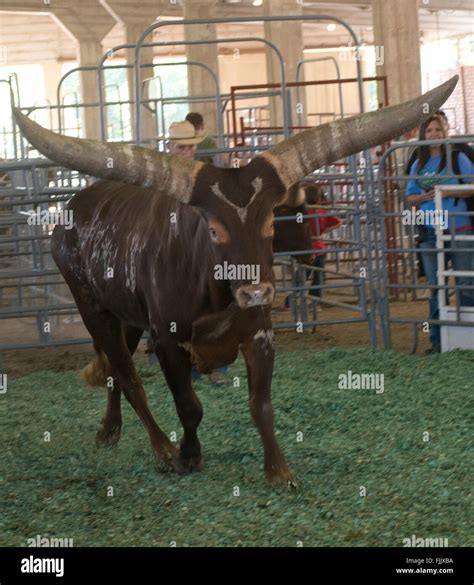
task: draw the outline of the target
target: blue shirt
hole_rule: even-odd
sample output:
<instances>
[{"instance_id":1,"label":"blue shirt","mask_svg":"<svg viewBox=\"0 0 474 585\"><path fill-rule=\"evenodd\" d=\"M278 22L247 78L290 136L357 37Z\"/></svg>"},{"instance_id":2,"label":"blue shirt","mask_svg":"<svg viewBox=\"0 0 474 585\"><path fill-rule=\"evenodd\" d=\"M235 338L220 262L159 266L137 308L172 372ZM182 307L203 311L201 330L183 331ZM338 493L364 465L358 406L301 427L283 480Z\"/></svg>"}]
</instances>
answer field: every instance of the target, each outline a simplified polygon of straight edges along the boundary
<instances>
[{"instance_id":1,"label":"blue shirt","mask_svg":"<svg viewBox=\"0 0 474 585\"><path fill-rule=\"evenodd\" d=\"M442 169L440 173L437 172L442 156L431 156L428 161L422 169L418 172L418 159L415 161L410 169L409 175L424 175L427 179L411 179L407 185L405 196L421 194L433 188L435 184L459 184L460 180L453 178L446 178L442 176L447 174L446 167ZM447 197L442 199L443 210L448 212L448 218L451 211L460 212L467 210L466 199L453 197ZM474 165L464 153L458 152L453 156L457 156L458 164L461 175L465 175L474 174ZM456 229L463 228L471 225L469 216L459 215L452 218L449 222L449 228L452 224L452 219L455 219L455 223ZM434 201L421 203L420 209L423 211L431 211L436 209ZM467 178L462 180L465 183L471 183L472 179ZM425 224L431 226L429 222Z\"/></svg>"}]
</instances>

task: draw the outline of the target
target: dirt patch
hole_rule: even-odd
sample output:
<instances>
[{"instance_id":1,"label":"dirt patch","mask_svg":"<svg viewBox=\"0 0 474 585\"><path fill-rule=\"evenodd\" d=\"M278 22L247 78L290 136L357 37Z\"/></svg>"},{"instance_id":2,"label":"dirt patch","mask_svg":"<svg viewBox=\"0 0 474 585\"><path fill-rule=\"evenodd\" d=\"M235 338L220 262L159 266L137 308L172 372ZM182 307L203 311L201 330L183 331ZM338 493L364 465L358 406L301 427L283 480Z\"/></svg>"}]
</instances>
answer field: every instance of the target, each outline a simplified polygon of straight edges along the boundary
<instances>
[{"instance_id":1,"label":"dirt patch","mask_svg":"<svg viewBox=\"0 0 474 585\"><path fill-rule=\"evenodd\" d=\"M2 370L12 377L20 377L36 371L51 371L58 372L81 369L88 363L93 355L92 344L61 347L52 347L6 351L2 352ZM318 326L313 334L310 330L299 333L291 331L277 331L277 350L293 350L311 347L318 350L333 347L370 347L370 338L367 323L343 323ZM428 312L427 300L391 303L391 317L419 318ZM410 352L413 345L413 325L392 324L392 346L395 351ZM325 308L320 313L318 318L322 320L334 320L349 317L347 310L334 307ZM31 333L35 323L31 322L31 329L23 324L19 331L17 323L14 333L14 320L7 320L11 328L10 332L3 330L2 337L18 340L18 332ZM81 323L70 323L68 327L68 334L74 333L81 337L89 336ZM142 341L135 355L136 363L141 364L147 363L148 357L145 353L145 343ZM289 314L281 308L281 303L276 304L274 322L290 319ZM418 352L423 351L429 347L428 334L422 333L420 328ZM378 346L382 347L381 331L377 331ZM22 336L21 341L25 341Z\"/></svg>"}]
</instances>

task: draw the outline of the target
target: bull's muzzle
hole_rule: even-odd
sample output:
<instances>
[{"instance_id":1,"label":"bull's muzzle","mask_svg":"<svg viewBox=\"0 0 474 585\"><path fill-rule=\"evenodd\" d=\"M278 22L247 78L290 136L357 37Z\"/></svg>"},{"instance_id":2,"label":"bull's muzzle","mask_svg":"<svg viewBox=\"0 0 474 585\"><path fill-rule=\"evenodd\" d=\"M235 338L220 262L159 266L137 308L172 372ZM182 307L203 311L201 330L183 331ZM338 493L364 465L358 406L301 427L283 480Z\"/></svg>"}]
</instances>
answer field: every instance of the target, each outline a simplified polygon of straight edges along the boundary
<instances>
[{"instance_id":1,"label":"bull's muzzle","mask_svg":"<svg viewBox=\"0 0 474 585\"><path fill-rule=\"evenodd\" d=\"M273 302L275 295L275 290L273 284L269 282L262 282L257 285L248 284L240 286L236 291L235 295L239 308L244 309L256 306L269 305Z\"/></svg>"}]
</instances>

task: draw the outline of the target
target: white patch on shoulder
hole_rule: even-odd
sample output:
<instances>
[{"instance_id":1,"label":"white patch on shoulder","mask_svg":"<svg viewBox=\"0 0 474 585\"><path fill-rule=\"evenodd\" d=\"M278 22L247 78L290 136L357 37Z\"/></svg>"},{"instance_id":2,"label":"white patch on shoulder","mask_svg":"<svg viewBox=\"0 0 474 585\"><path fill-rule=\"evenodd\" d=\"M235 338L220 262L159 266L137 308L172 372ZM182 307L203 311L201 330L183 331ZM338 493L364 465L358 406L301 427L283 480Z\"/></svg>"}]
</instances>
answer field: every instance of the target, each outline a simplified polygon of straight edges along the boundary
<instances>
[{"instance_id":1,"label":"white patch on shoulder","mask_svg":"<svg viewBox=\"0 0 474 585\"><path fill-rule=\"evenodd\" d=\"M137 266L144 244L138 232L132 232L128 235L127 242L127 248L126 250L124 267L125 271L125 287L135 294L137 274Z\"/></svg>"},{"instance_id":2,"label":"white patch on shoulder","mask_svg":"<svg viewBox=\"0 0 474 585\"><path fill-rule=\"evenodd\" d=\"M261 347L267 355L268 351L268 348L274 349L275 344L274 337L274 331L271 329L267 330L259 330L254 336L254 340L262 339Z\"/></svg>"},{"instance_id":3,"label":"white patch on shoulder","mask_svg":"<svg viewBox=\"0 0 474 585\"><path fill-rule=\"evenodd\" d=\"M179 342L177 343L178 347L182 348L183 349L189 353L191 353L191 351L192 347L191 342L187 341L185 342Z\"/></svg>"}]
</instances>

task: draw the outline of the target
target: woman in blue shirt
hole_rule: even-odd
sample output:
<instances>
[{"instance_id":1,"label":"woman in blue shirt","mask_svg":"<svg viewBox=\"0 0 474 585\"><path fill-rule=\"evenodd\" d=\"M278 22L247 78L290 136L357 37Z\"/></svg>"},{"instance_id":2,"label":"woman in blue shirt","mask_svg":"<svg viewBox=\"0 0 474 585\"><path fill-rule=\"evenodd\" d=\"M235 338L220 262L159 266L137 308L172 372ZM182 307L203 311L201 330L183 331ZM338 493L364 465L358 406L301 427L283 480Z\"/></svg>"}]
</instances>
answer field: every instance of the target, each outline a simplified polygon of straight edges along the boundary
<instances>
[{"instance_id":1,"label":"woman in blue shirt","mask_svg":"<svg viewBox=\"0 0 474 585\"><path fill-rule=\"evenodd\" d=\"M406 196L407 203L424 212L435 211L434 184L459 184L460 180L444 177L447 173L446 148L441 144L418 147L418 155L410 170L410 175L423 175L422 179L412 179L407 183ZM470 191L452 191L443 195L443 209L449 220L449 231L455 230L456 234L474 235L469 215L449 216L449 212L458 212L467 211L466 198L474 196L474 189ZM419 247L428 284L437 285L437 262L435 230L432 223L436 217L427 215L423 227L424 238ZM474 241L453 241L449 256L454 270L465 271L474 271ZM433 116L420 127L420 140L441 140L447 138L447 128L440 116ZM464 153L456 152L460 175L474 174L474 165ZM430 298L429 320L439 320L438 291L432 288ZM430 325L431 353L440 351L440 326ZM459 304L463 306L474 306L474 290L459 290ZM474 285L474 277L456 277L456 285ZM473 251L455 252L455 248L471 248ZM473 183L472 177L461 181L465 183ZM446 247L450 246L452 242L446 242Z\"/></svg>"}]
</instances>

